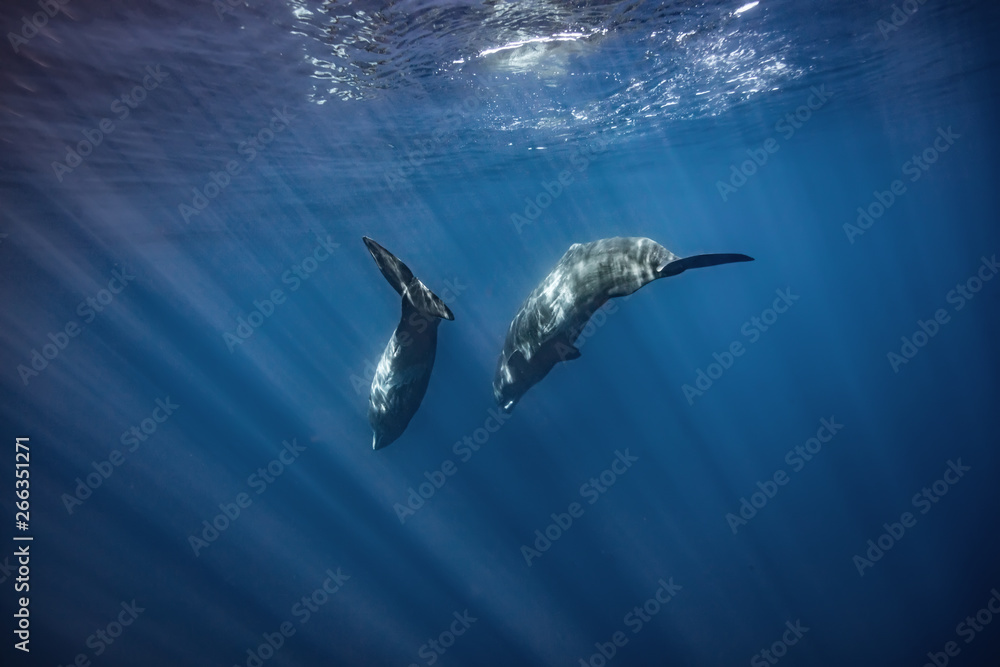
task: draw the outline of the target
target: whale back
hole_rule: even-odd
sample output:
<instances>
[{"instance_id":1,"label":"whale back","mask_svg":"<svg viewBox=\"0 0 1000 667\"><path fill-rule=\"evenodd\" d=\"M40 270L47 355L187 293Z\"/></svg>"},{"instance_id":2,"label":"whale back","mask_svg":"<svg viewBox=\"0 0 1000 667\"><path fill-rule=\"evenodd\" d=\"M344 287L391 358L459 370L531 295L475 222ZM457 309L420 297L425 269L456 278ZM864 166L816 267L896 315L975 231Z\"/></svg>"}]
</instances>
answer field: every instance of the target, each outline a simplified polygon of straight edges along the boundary
<instances>
[{"instance_id":1,"label":"whale back","mask_svg":"<svg viewBox=\"0 0 1000 667\"><path fill-rule=\"evenodd\" d=\"M587 301L593 298L604 300L630 294L661 276L656 269L677 259L677 256L655 241L641 237L614 237L583 244L575 244L564 254L550 276L562 281L567 289L575 295L578 300Z\"/></svg>"}]
</instances>

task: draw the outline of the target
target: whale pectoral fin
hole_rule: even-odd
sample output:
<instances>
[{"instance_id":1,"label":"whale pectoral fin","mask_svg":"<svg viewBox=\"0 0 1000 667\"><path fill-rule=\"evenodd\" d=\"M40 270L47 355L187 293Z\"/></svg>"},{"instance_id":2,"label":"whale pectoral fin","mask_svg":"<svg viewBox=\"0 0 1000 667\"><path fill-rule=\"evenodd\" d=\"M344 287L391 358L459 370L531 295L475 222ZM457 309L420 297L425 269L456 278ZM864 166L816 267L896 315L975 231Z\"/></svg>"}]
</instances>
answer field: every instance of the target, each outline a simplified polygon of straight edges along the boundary
<instances>
[{"instance_id":1,"label":"whale pectoral fin","mask_svg":"<svg viewBox=\"0 0 1000 667\"><path fill-rule=\"evenodd\" d=\"M565 337L559 337L551 340L543 347L542 352L549 361L553 364L564 361L568 361L577 359L581 357L581 351Z\"/></svg>"},{"instance_id":2,"label":"whale pectoral fin","mask_svg":"<svg viewBox=\"0 0 1000 667\"><path fill-rule=\"evenodd\" d=\"M714 266L731 263L753 261L753 258L743 254L729 253L721 254L706 254L677 259L666 263L657 269L657 276L660 278L678 275L686 270Z\"/></svg>"},{"instance_id":3,"label":"whale pectoral fin","mask_svg":"<svg viewBox=\"0 0 1000 667\"><path fill-rule=\"evenodd\" d=\"M558 343L556 352L559 356L561 361L575 360L581 357L581 353L579 349L573 345L563 344L565 343Z\"/></svg>"}]
</instances>

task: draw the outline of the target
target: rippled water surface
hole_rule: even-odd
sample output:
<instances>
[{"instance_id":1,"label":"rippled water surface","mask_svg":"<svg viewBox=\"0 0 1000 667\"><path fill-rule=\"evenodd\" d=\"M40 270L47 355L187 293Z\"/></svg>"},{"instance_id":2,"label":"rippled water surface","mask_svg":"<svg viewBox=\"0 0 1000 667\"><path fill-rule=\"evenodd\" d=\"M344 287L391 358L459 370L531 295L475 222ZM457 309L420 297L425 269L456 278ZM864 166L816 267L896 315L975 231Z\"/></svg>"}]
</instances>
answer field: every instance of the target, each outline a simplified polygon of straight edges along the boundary
<instances>
[{"instance_id":1,"label":"rippled water surface","mask_svg":"<svg viewBox=\"0 0 1000 667\"><path fill-rule=\"evenodd\" d=\"M149 2L73 0L61 5L15 0L0 9L5 36L0 52L0 429L6 548L0 552L3 664L212 665L918 665L993 666L1000 651L996 408L1000 394L996 96L998 8L987 2L910 1L608 2ZM609 302L578 335L579 358L560 363L506 415L498 413L491 386L507 328L524 300L572 245L616 236L652 238L678 256L744 252L756 261L688 271ZM441 323L427 395L400 439L374 452L367 414L371 376L400 316L400 298L371 259L362 235L394 252L455 316Z\"/></svg>"}]
</instances>

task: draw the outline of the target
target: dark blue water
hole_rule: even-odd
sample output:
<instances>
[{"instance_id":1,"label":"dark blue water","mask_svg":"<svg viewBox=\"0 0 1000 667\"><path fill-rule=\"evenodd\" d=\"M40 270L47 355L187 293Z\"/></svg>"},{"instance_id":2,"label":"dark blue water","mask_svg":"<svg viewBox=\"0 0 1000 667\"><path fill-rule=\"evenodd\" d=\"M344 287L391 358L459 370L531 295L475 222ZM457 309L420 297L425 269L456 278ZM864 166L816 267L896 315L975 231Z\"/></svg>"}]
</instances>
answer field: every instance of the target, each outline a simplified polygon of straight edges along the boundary
<instances>
[{"instance_id":1,"label":"dark blue water","mask_svg":"<svg viewBox=\"0 0 1000 667\"><path fill-rule=\"evenodd\" d=\"M1000 389L996 98L998 10L990 2L833 2L567 3L68 2L61 8L20 0L4 5L0 113L0 254L2 306L2 637L5 665L925 665L1000 665L997 412ZM558 366L504 419L497 419L490 384L507 326L522 301L571 244L616 236L649 236L678 255L741 251L757 261L696 271L656 282L599 314L577 342L583 356ZM360 242L367 234L398 255L456 315L441 325L436 364L422 406L399 441L373 453L366 411L371 373L399 317L400 301ZM18 436L30 452L29 466L15 467ZM16 492L26 490L29 517L16 517ZM16 549L30 553L19 576Z\"/></svg>"}]
</instances>

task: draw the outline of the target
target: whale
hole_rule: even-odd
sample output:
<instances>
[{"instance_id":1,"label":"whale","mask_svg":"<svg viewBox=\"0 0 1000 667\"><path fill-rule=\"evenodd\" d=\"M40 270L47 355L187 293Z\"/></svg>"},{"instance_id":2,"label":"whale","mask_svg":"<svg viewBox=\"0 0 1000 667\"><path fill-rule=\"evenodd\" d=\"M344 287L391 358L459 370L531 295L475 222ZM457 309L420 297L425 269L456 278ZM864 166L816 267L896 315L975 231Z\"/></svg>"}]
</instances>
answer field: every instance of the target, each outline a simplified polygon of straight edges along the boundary
<instances>
[{"instance_id":1,"label":"whale","mask_svg":"<svg viewBox=\"0 0 1000 667\"><path fill-rule=\"evenodd\" d=\"M571 246L548 274L526 298L509 326L498 362L493 383L494 398L502 411L509 414L529 389L542 380L557 363L580 358L575 342L593 314L610 299L629 295L653 281L678 275L686 270L754 260L745 254L703 254L681 258L650 238L630 237L614 237Z\"/></svg>"},{"instance_id":2,"label":"whale","mask_svg":"<svg viewBox=\"0 0 1000 667\"><path fill-rule=\"evenodd\" d=\"M420 406L427 389L436 354L438 326L442 320L454 320L454 316L446 304L418 279L406 265L390 252L369 237L362 238L382 274L401 297L402 311L400 320L388 342L376 367L369 396L368 419L373 432L372 449L377 450L387 446L399 438Z\"/></svg>"}]
</instances>

